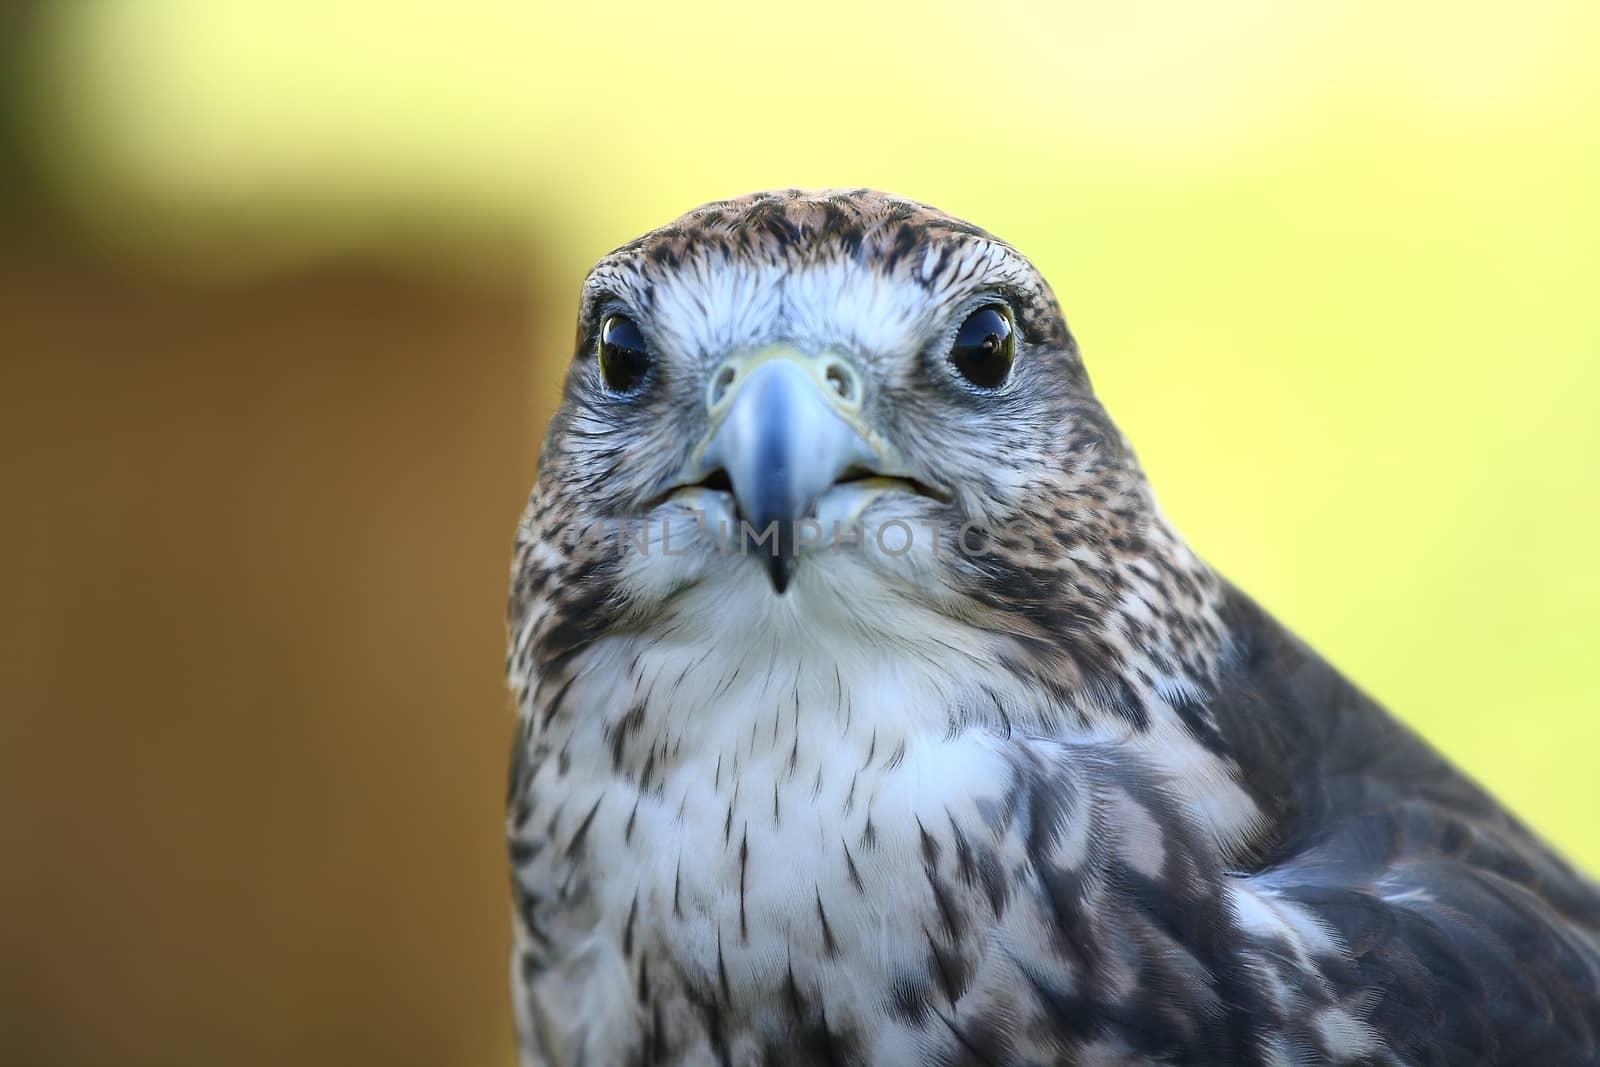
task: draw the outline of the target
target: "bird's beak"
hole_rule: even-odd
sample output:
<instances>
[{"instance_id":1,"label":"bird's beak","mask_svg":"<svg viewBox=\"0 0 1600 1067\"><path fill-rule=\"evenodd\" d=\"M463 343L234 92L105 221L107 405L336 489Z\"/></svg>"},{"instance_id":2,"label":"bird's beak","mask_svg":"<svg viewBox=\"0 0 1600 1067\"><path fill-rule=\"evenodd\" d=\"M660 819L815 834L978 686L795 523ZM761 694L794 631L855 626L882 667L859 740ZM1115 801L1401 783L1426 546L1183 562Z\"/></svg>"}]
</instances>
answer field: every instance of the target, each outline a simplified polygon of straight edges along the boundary
<instances>
[{"instance_id":1,"label":"bird's beak","mask_svg":"<svg viewBox=\"0 0 1600 1067\"><path fill-rule=\"evenodd\" d=\"M784 593L796 564L796 526L814 516L818 498L852 468L878 470L883 450L868 441L874 434L859 420L861 386L853 366L835 356L811 357L781 345L726 360L712 376L708 402L712 428L700 454L700 470L726 472L737 506L754 537L746 546L768 558L768 572L776 593Z\"/></svg>"}]
</instances>

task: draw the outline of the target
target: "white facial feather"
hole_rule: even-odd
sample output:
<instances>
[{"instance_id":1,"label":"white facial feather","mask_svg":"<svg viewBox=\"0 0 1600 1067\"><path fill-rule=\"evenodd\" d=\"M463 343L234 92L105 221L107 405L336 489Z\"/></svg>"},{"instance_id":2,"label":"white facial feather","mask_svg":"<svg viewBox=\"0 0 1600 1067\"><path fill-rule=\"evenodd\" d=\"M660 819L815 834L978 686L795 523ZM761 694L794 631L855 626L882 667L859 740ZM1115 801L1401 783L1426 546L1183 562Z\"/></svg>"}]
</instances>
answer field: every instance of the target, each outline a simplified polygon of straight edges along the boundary
<instances>
[{"instance_id":1,"label":"white facial feather","mask_svg":"<svg viewBox=\"0 0 1600 1067\"><path fill-rule=\"evenodd\" d=\"M679 357L708 364L737 349L786 340L816 351L830 347L868 356L899 356L916 351L951 324L944 320L977 283L992 289L1024 284L1031 271L1016 253L996 241L965 247L959 255L946 256L937 272L886 273L872 264L841 256L812 261L742 259L710 254L695 256L642 289L640 276L626 271L598 271L590 288L611 292L645 312L661 346Z\"/></svg>"}]
</instances>

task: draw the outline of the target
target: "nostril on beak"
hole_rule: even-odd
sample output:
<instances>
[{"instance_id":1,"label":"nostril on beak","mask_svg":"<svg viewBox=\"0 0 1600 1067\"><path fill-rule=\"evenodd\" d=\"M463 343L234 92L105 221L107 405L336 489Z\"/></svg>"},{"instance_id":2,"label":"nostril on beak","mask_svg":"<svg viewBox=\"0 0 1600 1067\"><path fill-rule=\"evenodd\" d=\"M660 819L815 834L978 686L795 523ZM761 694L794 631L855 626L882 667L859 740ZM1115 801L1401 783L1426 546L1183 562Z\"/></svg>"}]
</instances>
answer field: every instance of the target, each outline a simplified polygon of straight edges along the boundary
<instances>
[{"instance_id":1,"label":"nostril on beak","mask_svg":"<svg viewBox=\"0 0 1600 1067\"><path fill-rule=\"evenodd\" d=\"M854 370L847 364L839 360L833 359L828 361L824 369L825 380L844 401L853 404L859 402L861 391L859 380Z\"/></svg>"},{"instance_id":2,"label":"nostril on beak","mask_svg":"<svg viewBox=\"0 0 1600 1067\"><path fill-rule=\"evenodd\" d=\"M714 375L710 388L709 405L715 407L723 400L737 376L737 369L732 366L724 366Z\"/></svg>"}]
</instances>

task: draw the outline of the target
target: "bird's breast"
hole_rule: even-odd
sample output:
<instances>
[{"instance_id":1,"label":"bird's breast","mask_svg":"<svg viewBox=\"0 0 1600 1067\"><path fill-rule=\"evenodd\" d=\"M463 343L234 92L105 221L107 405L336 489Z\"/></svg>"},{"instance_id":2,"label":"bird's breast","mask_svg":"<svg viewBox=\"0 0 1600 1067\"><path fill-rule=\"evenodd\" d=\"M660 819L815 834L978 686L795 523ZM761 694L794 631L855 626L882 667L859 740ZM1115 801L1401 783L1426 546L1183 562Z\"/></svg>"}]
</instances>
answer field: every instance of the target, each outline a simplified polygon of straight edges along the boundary
<instances>
[{"instance_id":1,"label":"bird's breast","mask_svg":"<svg viewBox=\"0 0 1600 1067\"><path fill-rule=\"evenodd\" d=\"M1021 837L1000 827L1013 768L1002 740L988 730L951 730L955 685L935 672L768 663L760 673L662 654L635 658L620 672L601 662L566 684L511 827L518 892L540 961L533 981L625 984L630 994L596 998L637 1026L661 1011L663 1025L688 1040L714 1015L731 1028L738 1019L754 1034L793 1025L779 1016L827 1017L830 1032L892 1035L897 1011L911 1034L932 1002L976 996L988 953L1005 948L1003 915L1016 875L1028 862Z\"/></svg>"}]
</instances>

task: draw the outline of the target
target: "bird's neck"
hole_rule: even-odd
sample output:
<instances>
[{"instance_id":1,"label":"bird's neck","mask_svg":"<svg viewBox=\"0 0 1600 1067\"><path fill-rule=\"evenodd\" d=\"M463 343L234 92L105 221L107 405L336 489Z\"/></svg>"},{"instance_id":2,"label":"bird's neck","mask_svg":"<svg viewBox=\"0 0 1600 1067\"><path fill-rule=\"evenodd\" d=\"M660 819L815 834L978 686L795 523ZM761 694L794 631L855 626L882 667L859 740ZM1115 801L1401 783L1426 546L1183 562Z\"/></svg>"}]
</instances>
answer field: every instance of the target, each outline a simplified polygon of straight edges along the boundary
<instances>
[{"instance_id":1,"label":"bird's neck","mask_svg":"<svg viewBox=\"0 0 1600 1067\"><path fill-rule=\"evenodd\" d=\"M1228 632L1210 597L1222 584L1174 538L1162 564L1139 562L1120 599L1109 603L1091 655L1075 654L1071 638L1052 646L910 604L881 633L863 634L860 612L801 585L781 602L769 596L740 611L726 590L704 589L705 603L684 602L668 624L602 636L532 682L523 693L524 711L537 748L592 775L619 778L650 794L687 775L760 784L776 802L786 782L816 781L842 767L891 771L912 755L966 733L1022 734L1071 746L1110 743L1182 786L1196 820L1227 854L1246 846L1258 828L1260 811L1241 784L1239 768L1220 741L1213 703L1215 665L1226 659ZM1164 583L1165 602L1155 603L1151 583Z\"/></svg>"}]
</instances>

